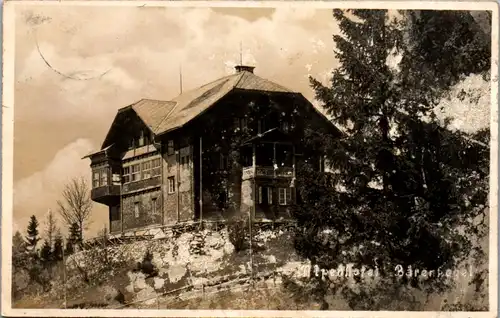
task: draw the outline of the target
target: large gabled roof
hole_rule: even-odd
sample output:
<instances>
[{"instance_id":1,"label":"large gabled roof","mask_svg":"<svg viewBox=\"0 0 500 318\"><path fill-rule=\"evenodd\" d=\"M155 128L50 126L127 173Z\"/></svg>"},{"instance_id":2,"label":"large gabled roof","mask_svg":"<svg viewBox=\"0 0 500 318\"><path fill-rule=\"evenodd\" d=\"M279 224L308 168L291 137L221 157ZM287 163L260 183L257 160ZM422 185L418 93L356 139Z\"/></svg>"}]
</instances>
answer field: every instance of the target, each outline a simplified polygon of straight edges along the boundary
<instances>
[{"instance_id":1,"label":"large gabled roof","mask_svg":"<svg viewBox=\"0 0 500 318\"><path fill-rule=\"evenodd\" d=\"M182 126L209 108L219 100L234 89L238 89L270 92L293 93L290 90L277 84L262 78L248 71L241 71L241 72L221 78L190 91L181 94L170 101L146 100L142 100L130 106L153 132L158 135Z\"/></svg>"},{"instance_id":2,"label":"large gabled roof","mask_svg":"<svg viewBox=\"0 0 500 318\"><path fill-rule=\"evenodd\" d=\"M119 109L115 122L118 118L119 114L128 111L133 110L149 129L156 135L160 135L167 132L181 127L193 119L207 110L222 98L235 89L276 93L285 93L298 94L280 85L253 74L252 67L241 66L240 71L234 74L223 77L200 87L183 93L170 101L166 101L147 99L143 99L131 105ZM102 146L105 147L112 141L108 140L115 125L112 126Z\"/></svg>"},{"instance_id":3,"label":"large gabled roof","mask_svg":"<svg viewBox=\"0 0 500 318\"><path fill-rule=\"evenodd\" d=\"M164 101L148 99L143 99L130 106L137 114L146 125L154 132L156 129L165 118L175 107L176 103L172 101Z\"/></svg>"}]
</instances>

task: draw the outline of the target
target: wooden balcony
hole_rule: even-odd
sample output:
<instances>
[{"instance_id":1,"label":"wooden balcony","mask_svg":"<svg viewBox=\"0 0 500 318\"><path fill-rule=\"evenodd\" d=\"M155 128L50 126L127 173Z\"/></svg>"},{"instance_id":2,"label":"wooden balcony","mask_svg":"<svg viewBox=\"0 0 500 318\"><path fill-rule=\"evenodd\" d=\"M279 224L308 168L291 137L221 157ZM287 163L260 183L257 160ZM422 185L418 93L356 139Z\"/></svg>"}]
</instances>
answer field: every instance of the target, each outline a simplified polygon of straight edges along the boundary
<instances>
[{"instance_id":1,"label":"wooden balcony","mask_svg":"<svg viewBox=\"0 0 500 318\"><path fill-rule=\"evenodd\" d=\"M134 192L146 190L158 187L162 186L161 185L161 179L160 175L155 177L141 180L128 183L124 184L122 188L123 195L124 194L132 193Z\"/></svg>"},{"instance_id":2,"label":"wooden balcony","mask_svg":"<svg viewBox=\"0 0 500 318\"><path fill-rule=\"evenodd\" d=\"M107 185L91 189L91 199L96 202L98 202L104 204L110 204L114 201L118 201L119 200L120 192L120 186L118 185Z\"/></svg>"},{"instance_id":3,"label":"wooden balcony","mask_svg":"<svg viewBox=\"0 0 500 318\"><path fill-rule=\"evenodd\" d=\"M281 167L275 168L271 167L257 166L255 167L247 167L243 168L242 175L242 180L245 180L257 177L278 178L292 178L294 174L292 167Z\"/></svg>"}]
</instances>

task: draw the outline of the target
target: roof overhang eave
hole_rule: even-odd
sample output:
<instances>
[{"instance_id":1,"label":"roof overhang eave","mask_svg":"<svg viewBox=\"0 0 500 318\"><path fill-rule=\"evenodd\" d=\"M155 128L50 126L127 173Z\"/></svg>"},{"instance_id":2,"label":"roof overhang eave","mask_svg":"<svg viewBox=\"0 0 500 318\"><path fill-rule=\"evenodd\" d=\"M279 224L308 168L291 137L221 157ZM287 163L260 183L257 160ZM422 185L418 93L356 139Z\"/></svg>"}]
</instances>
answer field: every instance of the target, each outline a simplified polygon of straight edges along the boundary
<instances>
[{"instance_id":1,"label":"roof overhang eave","mask_svg":"<svg viewBox=\"0 0 500 318\"><path fill-rule=\"evenodd\" d=\"M184 125L180 125L175 127L174 127L161 132L152 132L156 135L154 136L160 137L166 134L179 129L184 127Z\"/></svg>"},{"instance_id":2,"label":"roof overhang eave","mask_svg":"<svg viewBox=\"0 0 500 318\"><path fill-rule=\"evenodd\" d=\"M327 117L319 110L306 98L301 94L303 93L295 93L299 96L311 106L315 112L331 125L331 126L336 133L340 136L344 135L344 133Z\"/></svg>"},{"instance_id":3,"label":"roof overhang eave","mask_svg":"<svg viewBox=\"0 0 500 318\"><path fill-rule=\"evenodd\" d=\"M107 147L100 150L96 151L93 152L88 154L81 158L81 160L88 158L90 158L94 156L102 153L106 154L107 152L114 144L112 144L108 146Z\"/></svg>"}]
</instances>

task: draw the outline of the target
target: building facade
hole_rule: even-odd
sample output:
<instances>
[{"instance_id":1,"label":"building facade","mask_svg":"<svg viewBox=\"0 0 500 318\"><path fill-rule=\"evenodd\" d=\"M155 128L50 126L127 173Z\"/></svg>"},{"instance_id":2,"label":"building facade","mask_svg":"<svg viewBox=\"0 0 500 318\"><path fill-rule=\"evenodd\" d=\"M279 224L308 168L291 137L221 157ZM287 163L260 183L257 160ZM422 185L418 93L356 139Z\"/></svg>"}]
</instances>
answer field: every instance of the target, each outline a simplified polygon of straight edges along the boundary
<instances>
[{"instance_id":1,"label":"building facade","mask_svg":"<svg viewBox=\"0 0 500 318\"><path fill-rule=\"evenodd\" d=\"M301 141L307 131L322 131L340 135L339 131L300 94L257 76L253 72L253 67L237 66L235 74L227 76L180 95L172 101L164 101L144 99L118 110L100 150L85 157L90 158L92 174L91 198L96 202L107 205L109 209L110 232L115 234L130 231L184 222L249 216L254 220L268 219L273 220L290 218L291 207L297 200L295 179L297 167L304 162L314 163L317 169L323 169L322 152L314 149L305 149Z\"/></svg>"}]
</instances>

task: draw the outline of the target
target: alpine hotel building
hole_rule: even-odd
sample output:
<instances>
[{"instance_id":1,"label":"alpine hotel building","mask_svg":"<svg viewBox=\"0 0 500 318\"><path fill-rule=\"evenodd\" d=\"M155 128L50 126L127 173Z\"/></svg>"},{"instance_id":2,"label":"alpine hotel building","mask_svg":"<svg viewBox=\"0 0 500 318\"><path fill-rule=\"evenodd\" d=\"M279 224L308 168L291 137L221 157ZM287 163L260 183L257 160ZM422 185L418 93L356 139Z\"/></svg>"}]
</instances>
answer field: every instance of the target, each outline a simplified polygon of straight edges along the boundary
<instances>
[{"instance_id":1,"label":"alpine hotel building","mask_svg":"<svg viewBox=\"0 0 500 318\"><path fill-rule=\"evenodd\" d=\"M178 223L212 219L225 219L236 216L249 217L253 220L271 220L286 219L290 217L290 208L298 199L295 189L296 168L303 162L313 163L316 169L324 169L322 154L314 149L304 149L301 140L306 130L340 134L337 128L300 94L255 75L253 66L236 66L235 74L224 77L191 91L183 93L171 101L144 99L118 110L100 150L84 157L91 159L92 181L91 197L93 201L107 205L109 209L110 233L115 234Z\"/></svg>"}]
</instances>

